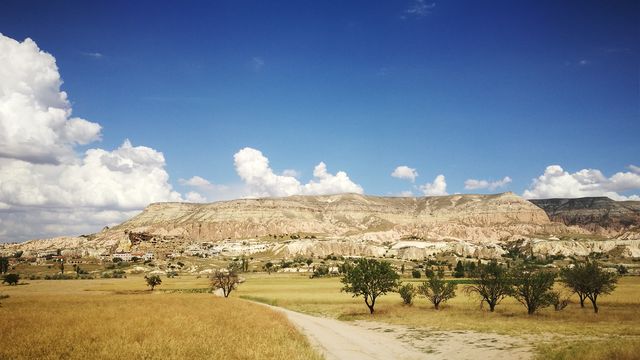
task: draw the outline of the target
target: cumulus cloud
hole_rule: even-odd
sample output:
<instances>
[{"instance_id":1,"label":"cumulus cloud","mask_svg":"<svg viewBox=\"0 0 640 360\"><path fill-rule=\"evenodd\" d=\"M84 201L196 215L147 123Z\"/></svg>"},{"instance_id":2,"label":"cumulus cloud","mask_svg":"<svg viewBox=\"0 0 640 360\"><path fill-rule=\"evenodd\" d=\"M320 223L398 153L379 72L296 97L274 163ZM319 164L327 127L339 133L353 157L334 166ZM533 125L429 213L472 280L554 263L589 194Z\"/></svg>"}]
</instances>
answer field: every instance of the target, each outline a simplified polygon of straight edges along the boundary
<instances>
[{"instance_id":1,"label":"cumulus cloud","mask_svg":"<svg viewBox=\"0 0 640 360\"><path fill-rule=\"evenodd\" d=\"M93 147L82 154L76 154L76 146L89 144L100 139L101 125L71 115L72 111L67 95L61 88L62 82L54 57L40 50L34 41L30 39L19 42L0 34L0 241L11 241L65 234L76 234L96 231L102 227L123 221L152 202L183 200L180 194L172 190L162 153L151 148L132 145L129 139L113 151Z\"/></svg>"},{"instance_id":2,"label":"cumulus cloud","mask_svg":"<svg viewBox=\"0 0 640 360\"><path fill-rule=\"evenodd\" d=\"M60 90L62 83L54 57L40 50L34 41L30 39L19 42L0 34L0 157L16 159L40 163L57 163L74 158L73 147L77 145L84 145L100 139L101 125L73 116L66 92Z\"/></svg>"},{"instance_id":3,"label":"cumulus cloud","mask_svg":"<svg viewBox=\"0 0 640 360\"><path fill-rule=\"evenodd\" d=\"M419 175L415 168L411 168L407 166L402 165L395 168L395 169L391 174L391 176L396 178L410 180L411 182L415 182L415 178Z\"/></svg>"},{"instance_id":4,"label":"cumulus cloud","mask_svg":"<svg viewBox=\"0 0 640 360\"><path fill-rule=\"evenodd\" d=\"M278 175L271 169L268 158L263 155L261 151L247 147L238 151L234 156L235 170L247 187L247 196L255 197L264 196L288 196L301 194L308 195L317 195L341 193L363 193L362 187L352 181L345 172L339 171L335 175L328 172L324 162L320 162L314 169L313 174L314 178L305 184L301 184L299 180L292 176L284 175Z\"/></svg>"},{"instance_id":5,"label":"cumulus cloud","mask_svg":"<svg viewBox=\"0 0 640 360\"><path fill-rule=\"evenodd\" d=\"M465 189L470 190L484 189L493 190L503 187L507 185L513 181L509 176L505 176L504 178L500 180L492 181L472 179L467 179L464 184L465 185Z\"/></svg>"},{"instance_id":6,"label":"cumulus cloud","mask_svg":"<svg viewBox=\"0 0 640 360\"><path fill-rule=\"evenodd\" d=\"M533 180L531 186L522 194L526 198L561 198L565 197L569 198L599 196L605 196L615 200L640 199L638 195L627 196L620 194L622 192L640 190L640 174L636 165L629 165L630 172L619 172L609 177L605 176L600 170L594 169L583 169L574 173L570 173L566 171L559 165L551 165L545 169L544 174Z\"/></svg>"},{"instance_id":7,"label":"cumulus cloud","mask_svg":"<svg viewBox=\"0 0 640 360\"><path fill-rule=\"evenodd\" d=\"M446 180L444 175L441 174L436 176L436 177L432 183L427 183L423 185L419 186L420 191L422 191L424 195L429 196L435 196L448 195L446 188L447 187Z\"/></svg>"},{"instance_id":8,"label":"cumulus cloud","mask_svg":"<svg viewBox=\"0 0 640 360\"><path fill-rule=\"evenodd\" d=\"M406 18L406 16L423 17L431 13L434 8L435 8L436 4L434 3L428 3L424 0L414 0L408 7L404 12L403 18Z\"/></svg>"}]
</instances>

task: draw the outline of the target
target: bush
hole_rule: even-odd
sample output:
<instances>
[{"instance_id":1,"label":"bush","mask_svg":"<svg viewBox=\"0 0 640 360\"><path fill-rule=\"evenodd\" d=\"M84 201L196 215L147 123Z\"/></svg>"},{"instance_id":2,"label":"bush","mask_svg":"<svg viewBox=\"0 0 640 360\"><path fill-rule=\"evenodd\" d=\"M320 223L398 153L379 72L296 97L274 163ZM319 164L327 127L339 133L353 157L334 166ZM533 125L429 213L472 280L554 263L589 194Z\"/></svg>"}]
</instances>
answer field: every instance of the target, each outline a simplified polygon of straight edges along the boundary
<instances>
[{"instance_id":1,"label":"bush","mask_svg":"<svg viewBox=\"0 0 640 360\"><path fill-rule=\"evenodd\" d=\"M417 279L421 278L421 272L419 270L415 269L413 269L412 272L412 277Z\"/></svg>"},{"instance_id":2,"label":"bush","mask_svg":"<svg viewBox=\"0 0 640 360\"><path fill-rule=\"evenodd\" d=\"M329 269L327 266L323 265L320 265L315 267L312 275L311 278L314 278L326 276L329 274Z\"/></svg>"},{"instance_id":3,"label":"bush","mask_svg":"<svg viewBox=\"0 0 640 360\"><path fill-rule=\"evenodd\" d=\"M406 283L399 287L398 291L405 305L412 305L413 301L413 298L415 294L415 287L410 283Z\"/></svg>"},{"instance_id":4,"label":"bush","mask_svg":"<svg viewBox=\"0 0 640 360\"><path fill-rule=\"evenodd\" d=\"M3 284L4 283L6 283L11 286L12 285L17 285L20 279L20 278L19 274L11 273L4 276Z\"/></svg>"}]
</instances>

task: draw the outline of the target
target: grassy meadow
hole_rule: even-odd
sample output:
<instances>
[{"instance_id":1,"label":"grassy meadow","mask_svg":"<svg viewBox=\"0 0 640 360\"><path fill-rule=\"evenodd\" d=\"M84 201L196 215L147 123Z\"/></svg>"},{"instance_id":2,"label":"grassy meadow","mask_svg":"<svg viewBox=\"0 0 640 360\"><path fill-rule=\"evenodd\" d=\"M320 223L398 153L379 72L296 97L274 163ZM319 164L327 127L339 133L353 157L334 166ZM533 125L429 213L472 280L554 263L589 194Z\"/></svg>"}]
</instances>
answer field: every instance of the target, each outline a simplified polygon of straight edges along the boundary
<instances>
[{"instance_id":1,"label":"grassy meadow","mask_svg":"<svg viewBox=\"0 0 640 360\"><path fill-rule=\"evenodd\" d=\"M146 289L144 278L138 276L125 279L25 281L26 285L0 286L0 292L11 296L1 302L0 310L0 359L118 359L122 358L143 359L317 359L321 358L309 345L304 337L280 314L258 305L234 298L224 299L193 289L206 288L207 280L190 277L163 279L163 284L151 292Z\"/></svg>"},{"instance_id":2,"label":"grassy meadow","mask_svg":"<svg viewBox=\"0 0 640 360\"><path fill-rule=\"evenodd\" d=\"M80 359L88 358L105 359L120 358L123 354L135 358L313 359L321 358L283 316L244 299L268 303L311 314L333 317L342 320L371 320L404 325L429 331L468 330L499 333L523 338L534 344L539 359L637 359L640 355L640 277L622 277L613 295L600 297L600 314L594 314L590 307L581 310L575 297L565 310L557 312L549 307L530 317L522 305L509 298L497 306L495 314L479 307L479 299L465 295L462 291L463 285L458 285L457 296L437 311L423 298L417 297L413 306L404 306L397 292L378 298L375 315L370 315L362 300L340 291L341 285L338 277L310 279L307 274L248 273L245 280L229 299L217 298L208 293L208 279L189 275L163 279L163 283L152 292L148 291L141 275L120 279L73 280L25 280L18 286L0 286L0 292L11 296L0 305L0 359ZM417 283L421 280L406 279L402 281Z\"/></svg>"},{"instance_id":3,"label":"grassy meadow","mask_svg":"<svg viewBox=\"0 0 640 360\"><path fill-rule=\"evenodd\" d=\"M439 312L425 299L417 296L412 306L405 306L396 292L379 298L374 315L370 315L362 299L340 292L340 278L310 279L306 276L293 274L260 274L249 278L234 295L268 303L307 313L333 317L343 320L369 319L396 324L427 328L434 331L449 330L471 330L481 332L490 332L521 337L530 340L535 346L540 359L640 359L640 277L622 277L614 294L599 298L600 314L594 314L589 302L585 309L580 308L577 297L572 297L572 303L562 311L547 308L532 316L527 315L526 310L521 304L510 298L505 299L493 313L479 307L479 298L466 296L462 290L465 285L458 285L457 296L445 304ZM420 280L402 279L416 284Z\"/></svg>"}]
</instances>

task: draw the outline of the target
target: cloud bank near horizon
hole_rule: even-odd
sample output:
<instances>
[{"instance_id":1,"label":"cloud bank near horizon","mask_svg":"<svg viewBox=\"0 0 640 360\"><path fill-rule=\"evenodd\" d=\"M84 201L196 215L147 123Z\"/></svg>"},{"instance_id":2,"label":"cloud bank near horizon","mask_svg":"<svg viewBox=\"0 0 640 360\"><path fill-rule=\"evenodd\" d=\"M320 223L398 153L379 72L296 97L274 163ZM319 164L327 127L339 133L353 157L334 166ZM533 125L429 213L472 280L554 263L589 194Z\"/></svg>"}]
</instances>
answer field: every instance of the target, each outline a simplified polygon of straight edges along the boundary
<instances>
[{"instance_id":1,"label":"cloud bank near horizon","mask_svg":"<svg viewBox=\"0 0 640 360\"><path fill-rule=\"evenodd\" d=\"M66 93L61 90L62 82L54 56L42 51L31 38L20 42L0 34L0 241L67 234L78 234L95 231L99 227L120 222L152 202L183 200L182 196L172 189L162 153L149 147L134 146L127 139L115 150L92 148L81 154L75 153L78 146L91 144L101 139L101 127L98 123L72 116L72 109Z\"/></svg>"}]
</instances>

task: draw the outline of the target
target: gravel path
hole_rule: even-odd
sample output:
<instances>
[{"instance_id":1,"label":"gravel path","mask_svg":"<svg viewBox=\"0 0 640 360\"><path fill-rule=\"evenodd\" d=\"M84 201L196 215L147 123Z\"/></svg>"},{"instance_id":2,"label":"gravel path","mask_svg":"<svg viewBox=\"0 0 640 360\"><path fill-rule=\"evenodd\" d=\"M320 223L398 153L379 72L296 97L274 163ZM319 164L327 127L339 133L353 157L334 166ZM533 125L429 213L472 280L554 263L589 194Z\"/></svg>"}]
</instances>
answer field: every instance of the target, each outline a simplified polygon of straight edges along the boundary
<instances>
[{"instance_id":1,"label":"gravel path","mask_svg":"<svg viewBox=\"0 0 640 360\"><path fill-rule=\"evenodd\" d=\"M532 358L531 348L521 339L508 336L467 331L431 331L417 328L366 321L359 321L348 323L333 319L313 316L278 307L269 306L274 310L285 313L291 322L308 338L310 342L327 360L394 359L400 360L425 359L474 359L528 360Z\"/></svg>"}]
</instances>

